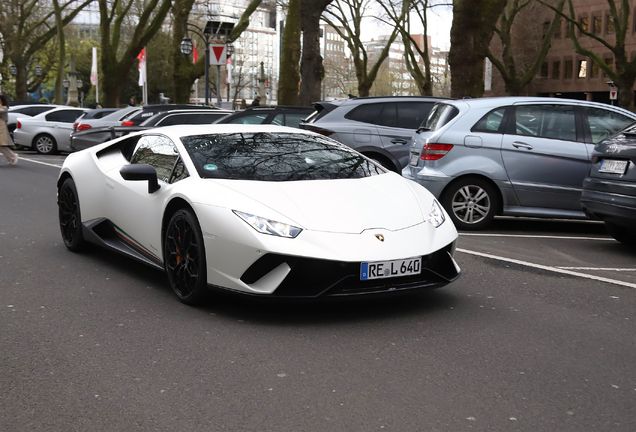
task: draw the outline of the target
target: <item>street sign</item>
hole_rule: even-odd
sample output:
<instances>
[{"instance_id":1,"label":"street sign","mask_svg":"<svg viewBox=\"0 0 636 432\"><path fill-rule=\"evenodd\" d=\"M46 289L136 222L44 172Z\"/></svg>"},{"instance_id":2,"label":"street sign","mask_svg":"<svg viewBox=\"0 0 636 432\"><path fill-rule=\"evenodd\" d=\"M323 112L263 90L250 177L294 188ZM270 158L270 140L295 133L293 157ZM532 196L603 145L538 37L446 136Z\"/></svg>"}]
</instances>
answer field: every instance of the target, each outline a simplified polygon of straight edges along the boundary
<instances>
[{"instance_id":1,"label":"street sign","mask_svg":"<svg viewBox=\"0 0 636 432\"><path fill-rule=\"evenodd\" d=\"M617 95L618 91L616 90L610 90L610 100L617 100Z\"/></svg>"},{"instance_id":2,"label":"street sign","mask_svg":"<svg viewBox=\"0 0 636 432\"><path fill-rule=\"evenodd\" d=\"M227 55L227 48L226 50L227 44L210 44L210 65L226 65Z\"/></svg>"}]
</instances>

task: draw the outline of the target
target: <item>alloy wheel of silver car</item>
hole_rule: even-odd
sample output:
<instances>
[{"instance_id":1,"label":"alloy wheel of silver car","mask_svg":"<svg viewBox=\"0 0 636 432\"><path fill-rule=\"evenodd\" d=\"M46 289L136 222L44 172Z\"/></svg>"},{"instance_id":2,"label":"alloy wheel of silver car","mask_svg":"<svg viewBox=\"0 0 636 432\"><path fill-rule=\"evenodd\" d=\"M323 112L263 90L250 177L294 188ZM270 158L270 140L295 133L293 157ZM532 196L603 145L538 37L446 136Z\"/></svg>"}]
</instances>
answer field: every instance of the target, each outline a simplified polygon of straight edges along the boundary
<instances>
[{"instance_id":1,"label":"alloy wheel of silver car","mask_svg":"<svg viewBox=\"0 0 636 432\"><path fill-rule=\"evenodd\" d=\"M48 135L41 135L36 138L35 144L35 148L38 153L43 154L52 154L55 150L56 145L54 139Z\"/></svg>"},{"instance_id":2,"label":"alloy wheel of silver car","mask_svg":"<svg viewBox=\"0 0 636 432\"><path fill-rule=\"evenodd\" d=\"M493 219L498 207L498 196L495 190L487 181L476 178L465 178L454 184L447 190L443 198L442 203L451 217L454 223L459 229L472 230L484 229Z\"/></svg>"}]
</instances>

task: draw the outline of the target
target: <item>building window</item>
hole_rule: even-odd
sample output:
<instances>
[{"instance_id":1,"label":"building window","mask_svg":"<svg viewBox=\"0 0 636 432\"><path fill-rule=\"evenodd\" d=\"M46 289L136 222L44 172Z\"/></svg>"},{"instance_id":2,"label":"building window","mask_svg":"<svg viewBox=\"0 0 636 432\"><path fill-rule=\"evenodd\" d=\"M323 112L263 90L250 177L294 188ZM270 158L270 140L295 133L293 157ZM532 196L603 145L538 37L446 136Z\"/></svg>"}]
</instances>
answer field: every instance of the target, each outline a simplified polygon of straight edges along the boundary
<instances>
[{"instance_id":1,"label":"building window","mask_svg":"<svg viewBox=\"0 0 636 432\"><path fill-rule=\"evenodd\" d=\"M562 36L562 26L563 22L562 19L559 19L558 24L557 22L556 27L554 33L554 38L561 38Z\"/></svg>"},{"instance_id":2,"label":"building window","mask_svg":"<svg viewBox=\"0 0 636 432\"><path fill-rule=\"evenodd\" d=\"M565 75L564 78L567 79L572 79L573 77L573 60L566 60L565 63L565 72L564 70Z\"/></svg>"},{"instance_id":3,"label":"building window","mask_svg":"<svg viewBox=\"0 0 636 432\"><path fill-rule=\"evenodd\" d=\"M599 35L597 34L601 34L602 30L602 16L594 16L593 19L593 33Z\"/></svg>"},{"instance_id":4,"label":"building window","mask_svg":"<svg viewBox=\"0 0 636 432\"><path fill-rule=\"evenodd\" d=\"M615 32L615 24L613 19L610 14L607 14L606 17L606 33L609 34L614 34Z\"/></svg>"},{"instance_id":5,"label":"building window","mask_svg":"<svg viewBox=\"0 0 636 432\"><path fill-rule=\"evenodd\" d=\"M561 62L559 61L555 61L554 63L553 61L552 78L553 79L560 79L560 70Z\"/></svg>"},{"instance_id":6,"label":"building window","mask_svg":"<svg viewBox=\"0 0 636 432\"><path fill-rule=\"evenodd\" d=\"M588 32L589 30L589 19L586 17L584 17L580 19L580 27L582 32Z\"/></svg>"},{"instance_id":7,"label":"building window","mask_svg":"<svg viewBox=\"0 0 636 432\"><path fill-rule=\"evenodd\" d=\"M548 76L548 64L549 63L545 62L543 64L542 62L541 70L540 74L541 78L547 78Z\"/></svg>"},{"instance_id":8,"label":"building window","mask_svg":"<svg viewBox=\"0 0 636 432\"><path fill-rule=\"evenodd\" d=\"M598 78L600 74L600 68L597 62L592 62L592 65L591 78Z\"/></svg>"},{"instance_id":9,"label":"building window","mask_svg":"<svg viewBox=\"0 0 636 432\"><path fill-rule=\"evenodd\" d=\"M614 70L614 59L612 58L607 58L603 60L605 61L605 62L610 69ZM604 77L608 77L608 74L606 73L604 73Z\"/></svg>"},{"instance_id":10,"label":"building window","mask_svg":"<svg viewBox=\"0 0 636 432\"><path fill-rule=\"evenodd\" d=\"M578 64L579 68L578 69L578 77L581 78L586 78L587 76L587 61L585 60L580 60Z\"/></svg>"}]
</instances>

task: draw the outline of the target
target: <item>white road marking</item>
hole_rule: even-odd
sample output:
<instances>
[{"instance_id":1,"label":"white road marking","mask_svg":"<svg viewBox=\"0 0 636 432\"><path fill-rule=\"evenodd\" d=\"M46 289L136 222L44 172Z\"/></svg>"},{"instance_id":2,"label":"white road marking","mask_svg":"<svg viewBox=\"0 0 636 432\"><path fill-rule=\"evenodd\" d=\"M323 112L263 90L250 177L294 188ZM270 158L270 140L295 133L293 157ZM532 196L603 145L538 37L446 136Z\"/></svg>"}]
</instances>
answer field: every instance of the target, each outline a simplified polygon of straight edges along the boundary
<instances>
[{"instance_id":1,"label":"white road marking","mask_svg":"<svg viewBox=\"0 0 636 432\"><path fill-rule=\"evenodd\" d=\"M577 270L598 271L607 271L628 272L632 272L636 271L636 268L607 268L585 267L567 267L557 266L556 268L567 270Z\"/></svg>"},{"instance_id":2,"label":"white road marking","mask_svg":"<svg viewBox=\"0 0 636 432\"><path fill-rule=\"evenodd\" d=\"M570 275L603 282L624 286L632 288L636 288L636 284L588 274L573 271L556 267L552 267L528 262L505 257L498 256L475 251L468 250L457 247L457 251L464 253L483 257L530 267L540 269L557 273Z\"/></svg>"},{"instance_id":3,"label":"white road marking","mask_svg":"<svg viewBox=\"0 0 636 432\"><path fill-rule=\"evenodd\" d=\"M58 168L62 168L62 165L57 165L40 161L22 157L21 158L20 156L19 161L27 161L35 163L44 165Z\"/></svg>"},{"instance_id":4,"label":"white road marking","mask_svg":"<svg viewBox=\"0 0 636 432\"><path fill-rule=\"evenodd\" d=\"M460 236L490 237L500 237L523 238L533 238L556 239L565 239L588 240L615 241L612 237L590 237L560 236L538 235L526 235L504 234L498 234L476 233L459 233Z\"/></svg>"}]
</instances>

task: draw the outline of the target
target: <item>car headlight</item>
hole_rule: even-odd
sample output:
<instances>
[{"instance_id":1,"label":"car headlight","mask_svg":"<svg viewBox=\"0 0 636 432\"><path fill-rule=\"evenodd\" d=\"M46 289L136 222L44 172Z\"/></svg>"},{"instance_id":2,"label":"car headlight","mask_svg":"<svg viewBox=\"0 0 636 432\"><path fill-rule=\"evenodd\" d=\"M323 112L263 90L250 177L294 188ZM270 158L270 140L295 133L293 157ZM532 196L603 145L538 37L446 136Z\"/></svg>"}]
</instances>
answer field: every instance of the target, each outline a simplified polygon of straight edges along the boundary
<instances>
[{"instance_id":1,"label":"car headlight","mask_svg":"<svg viewBox=\"0 0 636 432\"><path fill-rule=\"evenodd\" d=\"M261 217L239 211L233 210L234 213L260 233L289 238L294 238L298 236L302 229L283 223L271 220Z\"/></svg>"},{"instance_id":2,"label":"car headlight","mask_svg":"<svg viewBox=\"0 0 636 432\"><path fill-rule=\"evenodd\" d=\"M436 229L444 223L445 219L444 213L441 206L437 200L434 200L428 218L428 222L432 224Z\"/></svg>"}]
</instances>

